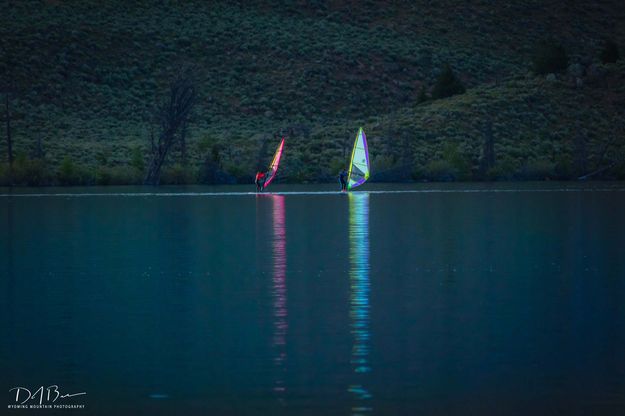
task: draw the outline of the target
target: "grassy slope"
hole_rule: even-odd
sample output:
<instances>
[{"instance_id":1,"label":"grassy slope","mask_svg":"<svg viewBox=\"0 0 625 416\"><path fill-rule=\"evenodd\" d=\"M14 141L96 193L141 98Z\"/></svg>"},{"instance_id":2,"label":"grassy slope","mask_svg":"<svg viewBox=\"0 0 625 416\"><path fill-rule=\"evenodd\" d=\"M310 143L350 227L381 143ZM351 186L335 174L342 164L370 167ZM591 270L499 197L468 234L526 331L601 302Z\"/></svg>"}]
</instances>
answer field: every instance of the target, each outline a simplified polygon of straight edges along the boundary
<instances>
[{"instance_id":1,"label":"grassy slope","mask_svg":"<svg viewBox=\"0 0 625 416\"><path fill-rule=\"evenodd\" d=\"M184 65L196 68L202 94L191 133L192 163L201 158L194 143L205 140L222 143L224 165L239 176L254 170L263 141L284 130L290 134L283 173L295 181L328 177L342 164L358 125L364 125L369 137L375 172L393 172L421 177L429 162L444 156L444 143L455 143L470 167L476 166L482 144L482 127L487 119L493 120L497 158L508 173L521 172L534 162L562 171L572 161L573 135L582 132L589 141L588 157L598 159L606 141L616 137L607 158L622 158L625 97L622 63L609 66L607 80L575 89L566 79L551 84L528 73L531 51L536 42L549 36L563 41L575 62L595 60L603 38L608 36L625 47L625 13L618 0L599 3L522 1L510 6L481 0L465 6L453 1L405 3L329 1L235 3L177 2L83 2L50 1L46 2L5 2L0 5L0 38L3 81L9 72L19 92L14 102L14 130L17 151L30 152L37 137L42 138L49 164L56 165L66 156L86 164L96 164L97 154L106 155L109 164L127 164L131 147L146 146L151 111L173 75ZM430 89L442 64L449 61L469 88L465 95L416 106L415 102L421 84ZM264 157L269 160L273 145L267 145Z\"/></svg>"}]
</instances>

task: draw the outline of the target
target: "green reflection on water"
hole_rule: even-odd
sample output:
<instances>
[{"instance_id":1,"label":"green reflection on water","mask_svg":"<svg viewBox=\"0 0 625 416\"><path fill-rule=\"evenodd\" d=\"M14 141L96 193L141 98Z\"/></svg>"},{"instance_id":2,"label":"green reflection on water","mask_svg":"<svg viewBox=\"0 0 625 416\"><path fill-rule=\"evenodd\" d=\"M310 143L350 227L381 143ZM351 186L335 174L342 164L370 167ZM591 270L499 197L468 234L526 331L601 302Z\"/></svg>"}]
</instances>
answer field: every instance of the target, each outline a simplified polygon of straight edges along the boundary
<instances>
[{"instance_id":1,"label":"green reflection on water","mask_svg":"<svg viewBox=\"0 0 625 416\"><path fill-rule=\"evenodd\" d=\"M369 297L370 293L369 264L369 194L359 193L349 193L349 240L350 246L349 250L350 268L349 272L350 286L350 322L353 341L350 363L351 362L354 375L353 382L347 390L357 399L358 404L352 407L352 413L356 415L373 411L368 404L372 397L365 385L366 374L372 371L369 358L370 352L370 312Z\"/></svg>"}]
</instances>

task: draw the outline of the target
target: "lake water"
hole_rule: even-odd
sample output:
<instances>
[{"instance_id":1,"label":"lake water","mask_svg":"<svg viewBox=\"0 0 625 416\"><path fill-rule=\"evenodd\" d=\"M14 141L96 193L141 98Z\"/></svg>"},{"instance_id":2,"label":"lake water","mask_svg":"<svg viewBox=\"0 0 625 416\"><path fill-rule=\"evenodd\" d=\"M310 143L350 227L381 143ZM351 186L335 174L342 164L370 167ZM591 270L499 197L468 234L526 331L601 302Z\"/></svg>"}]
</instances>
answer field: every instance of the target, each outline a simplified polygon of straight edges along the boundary
<instances>
[{"instance_id":1,"label":"lake water","mask_svg":"<svg viewBox=\"0 0 625 416\"><path fill-rule=\"evenodd\" d=\"M15 386L35 389L57 384L62 394L87 393L57 401L85 405L77 414L175 414L380 415L625 414L625 185L617 183L468 184L366 185L352 194L340 194L330 185L271 186L278 194L248 195L253 186L148 188L59 188L16 190L0 189L1 385L5 392L2 406L15 403Z\"/></svg>"}]
</instances>

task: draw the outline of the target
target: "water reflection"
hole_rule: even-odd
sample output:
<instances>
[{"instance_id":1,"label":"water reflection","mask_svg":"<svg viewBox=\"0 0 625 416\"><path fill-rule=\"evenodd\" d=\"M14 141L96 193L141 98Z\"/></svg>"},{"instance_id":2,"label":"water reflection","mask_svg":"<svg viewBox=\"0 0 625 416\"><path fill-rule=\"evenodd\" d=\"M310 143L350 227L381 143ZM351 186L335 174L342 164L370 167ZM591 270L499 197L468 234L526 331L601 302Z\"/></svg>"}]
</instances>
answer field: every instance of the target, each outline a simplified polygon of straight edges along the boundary
<instances>
[{"instance_id":1,"label":"water reflection","mask_svg":"<svg viewBox=\"0 0 625 416\"><path fill-rule=\"evenodd\" d=\"M0 303L4 302L6 305L6 311L4 311L7 321L7 334L16 334L19 319L16 315L15 310L15 290L14 259L14 220L13 201L9 199L6 205L7 209L6 226L5 231L3 235L6 246L6 260L0 264L0 271L6 267L6 296L0 299ZM15 356L16 347L12 337L8 337L8 341L5 345L9 348L6 357L11 357Z\"/></svg>"},{"instance_id":2,"label":"water reflection","mask_svg":"<svg viewBox=\"0 0 625 416\"><path fill-rule=\"evenodd\" d=\"M274 357L273 359L277 374L275 379L273 388L274 392L278 393L280 400L284 400L284 395L286 391L286 387L284 382L286 367L286 336L288 328L288 320L286 274L286 237L284 196L280 195L271 195L272 201L272 227L273 235L272 248L273 266L272 289L273 327L272 345L274 350Z\"/></svg>"},{"instance_id":3,"label":"water reflection","mask_svg":"<svg viewBox=\"0 0 625 416\"><path fill-rule=\"evenodd\" d=\"M354 375L353 381L348 390L358 402L352 408L352 414L357 415L371 412L372 409L370 405L371 395L365 386L365 381L368 373L372 371L369 360L370 350L370 307L369 303L370 291L369 268L369 194L349 193L349 235L350 249L349 253L350 265L349 275L350 281L350 318L353 343L351 357L351 362Z\"/></svg>"}]
</instances>

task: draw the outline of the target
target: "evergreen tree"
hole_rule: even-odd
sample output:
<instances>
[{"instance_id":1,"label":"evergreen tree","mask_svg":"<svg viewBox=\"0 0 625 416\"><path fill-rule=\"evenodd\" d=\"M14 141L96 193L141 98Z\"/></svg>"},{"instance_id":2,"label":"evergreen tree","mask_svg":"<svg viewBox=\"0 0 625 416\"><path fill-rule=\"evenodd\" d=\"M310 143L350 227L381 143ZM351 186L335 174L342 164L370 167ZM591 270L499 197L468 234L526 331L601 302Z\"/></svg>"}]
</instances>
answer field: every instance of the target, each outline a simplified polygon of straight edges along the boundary
<instances>
[{"instance_id":1,"label":"evergreen tree","mask_svg":"<svg viewBox=\"0 0 625 416\"><path fill-rule=\"evenodd\" d=\"M562 45L552 42L543 42L538 45L535 50L532 59L533 69L534 73L539 74L557 73L566 70L568 63L568 56L565 49Z\"/></svg>"},{"instance_id":2,"label":"evergreen tree","mask_svg":"<svg viewBox=\"0 0 625 416\"><path fill-rule=\"evenodd\" d=\"M618 61L620 57L619 49L615 42L611 40L607 40L601 53L601 61L604 63L614 63Z\"/></svg>"},{"instance_id":3,"label":"evergreen tree","mask_svg":"<svg viewBox=\"0 0 625 416\"><path fill-rule=\"evenodd\" d=\"M427 101L427 97L424 84L422 85L420 89L419 93L417 97L417 104L423 103L423 102Z\"/></svg>"},{"instance_id":4,"label":"evergreen tree","mask_svg":"<svg viewBox=\"0 0 625 416\"><path fill-rule=\"evenodd\" d=\"M461 94L465 92L465 88L461 81L457 77L450 66L446 65L442 72L438 77L432 92L432 97L436 99L449 97L457 94Z\"/></svg>"}]
</instances>

